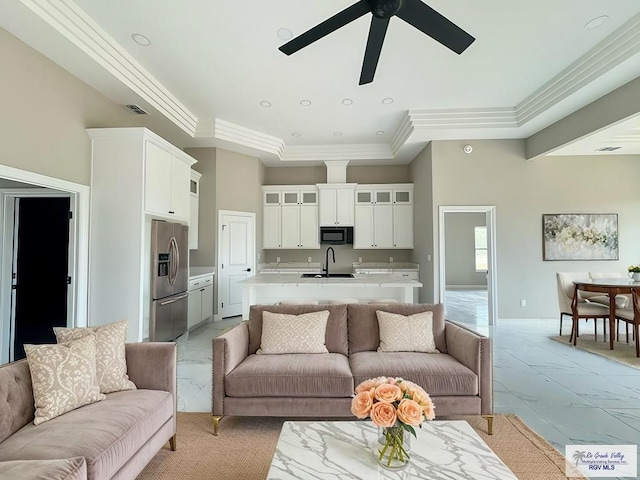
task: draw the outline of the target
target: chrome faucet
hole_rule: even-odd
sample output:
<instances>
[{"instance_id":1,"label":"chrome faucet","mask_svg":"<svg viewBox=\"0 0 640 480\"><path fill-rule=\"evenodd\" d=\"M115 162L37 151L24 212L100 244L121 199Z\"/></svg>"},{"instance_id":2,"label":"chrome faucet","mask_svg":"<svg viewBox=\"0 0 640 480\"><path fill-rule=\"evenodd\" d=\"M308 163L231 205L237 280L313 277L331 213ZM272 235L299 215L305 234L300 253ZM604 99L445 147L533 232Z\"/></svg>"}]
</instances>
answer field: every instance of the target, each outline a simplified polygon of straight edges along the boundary
<instances>
[{"instance_id":1,"label":"chrome faucet","mask_svg":"<svg viewBox=\"0 0 640 480\"><path fill-rule=\"evenodd\" d=\"M332 254L333 263L335 263L335 252L333 248L334 247L328 247L326 251L325 260L325 267L323 270L325 278L329 276L329 250L331 250Z\"/></svg>"}]
</instances>

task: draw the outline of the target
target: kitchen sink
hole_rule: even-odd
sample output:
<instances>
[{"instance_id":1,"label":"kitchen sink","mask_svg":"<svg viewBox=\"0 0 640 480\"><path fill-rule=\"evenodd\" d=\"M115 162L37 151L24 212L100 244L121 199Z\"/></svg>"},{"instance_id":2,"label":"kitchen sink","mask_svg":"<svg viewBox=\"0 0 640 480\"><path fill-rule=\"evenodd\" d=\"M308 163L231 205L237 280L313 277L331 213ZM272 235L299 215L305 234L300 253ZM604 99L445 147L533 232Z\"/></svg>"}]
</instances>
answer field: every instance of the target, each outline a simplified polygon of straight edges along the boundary
<instances>
[{"instance_id":1,"label":"kitchen sink","mask_svg":"<svg viewBox=\"0 0 640 480\"><path fill-rule=\"evenodd\" d=\"M309 273L307 273L300 276L303 278L354 278L354 275L350 273L331 273L327 275L323 274Z\"/></svg>"}]
</instances>

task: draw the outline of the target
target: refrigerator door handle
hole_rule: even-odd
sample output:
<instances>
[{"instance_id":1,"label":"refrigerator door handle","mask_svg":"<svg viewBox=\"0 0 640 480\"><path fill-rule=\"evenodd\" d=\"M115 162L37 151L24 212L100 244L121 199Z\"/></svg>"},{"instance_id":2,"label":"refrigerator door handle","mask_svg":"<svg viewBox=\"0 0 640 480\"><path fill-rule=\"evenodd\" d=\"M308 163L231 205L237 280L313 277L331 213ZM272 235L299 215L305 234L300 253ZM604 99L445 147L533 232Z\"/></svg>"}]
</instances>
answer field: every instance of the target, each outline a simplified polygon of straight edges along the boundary
<instances>
[{"instance_id":1,"label":"refrigerator door handle","mask_svg":"<svg viewBox=\"0 0 640 480\"><path fill-rule=\"evenodd\" d=\"M169 248L171 261L170 265L169 278L169 283L172 287L174 285L177 277L177 265L179 261L179 256L177 252L177 244L175 239L176 238L172 236L169 243Z\"/></svg>"},{"instance_id":2,"label":"refrigerator door handle","mask_svg":"<svg viewBox=\"0 0 640 480\"><path fill-rule=\"evenodd\" d=\"M161 302L160 301L160 306L164 306L181 300L188 297L188 293L187 293L171 299Z\"/></svg>"},{"instance_id":3,"label":"refrigerator door handle","mask_svg":"<svg viewBox=\"0 0 640 480\"><path fill-rule=\"evenodd\" d=\"M175 265L175 271L174 276L173 283L175 283L177 279L180 267L180 255L178 243L175 237L172 237L172 239L174 246L176 260Z\"/></svg>"}]
</instances>

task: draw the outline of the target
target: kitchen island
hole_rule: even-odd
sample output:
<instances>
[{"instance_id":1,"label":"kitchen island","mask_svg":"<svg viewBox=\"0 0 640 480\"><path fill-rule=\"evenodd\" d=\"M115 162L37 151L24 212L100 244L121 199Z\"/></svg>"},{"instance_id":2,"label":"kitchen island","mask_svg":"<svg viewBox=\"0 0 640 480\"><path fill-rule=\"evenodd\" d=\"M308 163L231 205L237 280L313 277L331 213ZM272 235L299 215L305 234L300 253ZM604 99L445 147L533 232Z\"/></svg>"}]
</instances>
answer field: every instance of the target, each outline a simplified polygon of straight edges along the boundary
<instances>
[{"instance_id":1,"label":"kitchen island","mask_svg":"<svg viewBox=\"0 0 640 480\"><path fill-rule=\"evenodd\" d=\"M362 303L382 299L392 299L402 303L417 303L417 290L423 283L393 274L354 274L354 278L306 278L293 274L258 274L255 276L237 283L243 287L243 319L249 319L249 305L262 304L273 304L283 301L296 301L301 302L305 300L322 303L356 299Z\"/></svg>"}]
</instances>

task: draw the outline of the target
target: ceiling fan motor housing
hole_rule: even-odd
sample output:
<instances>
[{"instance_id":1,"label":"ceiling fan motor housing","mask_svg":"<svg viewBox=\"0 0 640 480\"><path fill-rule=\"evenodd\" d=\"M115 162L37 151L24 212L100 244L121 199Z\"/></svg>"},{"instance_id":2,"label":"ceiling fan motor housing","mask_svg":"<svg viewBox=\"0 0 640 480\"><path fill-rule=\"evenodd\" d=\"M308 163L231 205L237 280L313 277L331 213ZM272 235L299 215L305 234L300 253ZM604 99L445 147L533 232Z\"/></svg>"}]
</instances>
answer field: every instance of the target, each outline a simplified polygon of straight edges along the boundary
<instances>
[{"instance_id":1,"label":"ceiling fan motor housing","mask_svg":"<svg viewBox=\"0 0 640 480\"><path fill-rule=\"evenodd\" d=\"M402 6L403 0L369 0L370 5L372 13L375 17L383 19L389 18L395 15L399 11Z\"/></svg>"}]
</instances>

